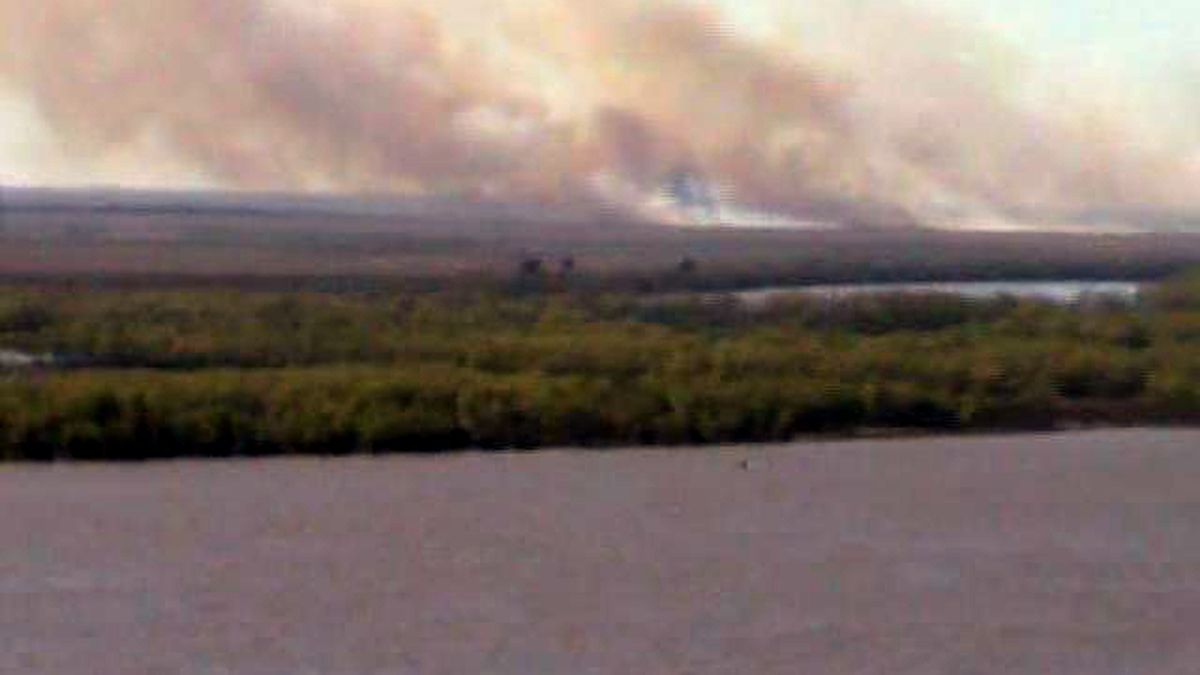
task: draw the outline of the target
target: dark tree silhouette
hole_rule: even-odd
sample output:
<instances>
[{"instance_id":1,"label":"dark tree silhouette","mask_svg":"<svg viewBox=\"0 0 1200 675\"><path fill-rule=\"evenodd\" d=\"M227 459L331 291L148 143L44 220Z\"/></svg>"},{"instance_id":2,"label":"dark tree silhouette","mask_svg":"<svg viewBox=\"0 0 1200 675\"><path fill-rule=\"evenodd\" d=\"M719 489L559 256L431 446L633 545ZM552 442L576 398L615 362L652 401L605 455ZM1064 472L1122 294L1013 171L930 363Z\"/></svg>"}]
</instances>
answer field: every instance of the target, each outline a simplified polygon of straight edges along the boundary
<instances>
[{"instance_id":1,"label":"dark tree silhouette","mask_svg":"<svg viewBox=\"0 0 1200 675\"><path fill-rule=\"evenodd\" d=\"M540 274L543 269L543 261L539 258L529 257L522 260L520 264L520 271L523 276L534 276Z\"/></svg>"}]
</instances>

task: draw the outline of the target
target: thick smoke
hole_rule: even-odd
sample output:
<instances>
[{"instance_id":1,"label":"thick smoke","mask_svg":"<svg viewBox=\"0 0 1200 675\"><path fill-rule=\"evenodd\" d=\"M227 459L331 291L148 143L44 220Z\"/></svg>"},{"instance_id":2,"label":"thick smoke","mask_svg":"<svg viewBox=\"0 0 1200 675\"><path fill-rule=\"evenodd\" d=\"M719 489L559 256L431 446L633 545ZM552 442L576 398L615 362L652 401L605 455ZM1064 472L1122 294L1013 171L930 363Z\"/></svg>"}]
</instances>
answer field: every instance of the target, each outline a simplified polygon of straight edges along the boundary
<instances>
[{"instance_id":1,"label":"thick smoke","mask_svg":"<svg viewBox=\"0 0 1200 675\"><path fill-rule=\"evenodd\" d=\"M1185 153L1139 133L1127 115L1081 101L1031 101L1023 96L1021 62L980 33L905 8L814 11L831 29L823 41L802 30L753 35L715 7L700 2L617 0L329 0L320 4L293 0L0 0L4 48L0 55L0 81L31 101L61 144L83 158L105 158L145 148L194 168L214 184L237 188L381 191L551 203L596 200L638 208L680 172L703 176L731 200L761 210L806 214L817 204L844 201L896 206L916 215L1147 206L1190 207L1198 168ZM144 162L116 180L133 180L155 170Z\"/></svg>"}]
</instances>

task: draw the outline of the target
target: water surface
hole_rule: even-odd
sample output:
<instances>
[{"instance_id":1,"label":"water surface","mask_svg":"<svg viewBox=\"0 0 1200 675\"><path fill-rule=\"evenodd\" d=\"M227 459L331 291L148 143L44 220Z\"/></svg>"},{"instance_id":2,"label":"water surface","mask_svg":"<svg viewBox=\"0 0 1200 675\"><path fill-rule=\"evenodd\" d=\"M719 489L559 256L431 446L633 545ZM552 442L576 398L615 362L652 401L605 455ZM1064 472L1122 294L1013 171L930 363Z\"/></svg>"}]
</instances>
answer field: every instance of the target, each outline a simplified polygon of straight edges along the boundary
<instances>
[{"instance_id":1,"label":"water surface","mask_svg":"<svg viewBox=\"0 0 1200 675\"><path fill-rule=\"evenodd\" d=\"M372 459L179 462L131 466L74 465L0 468L0 673L383 674L776 673L1192 675L1200 662L1200 452L1200 431L1122 431L988 438L829 443L750 449L583 452Z\"/></svg>"},{"instance_id":2,"label":"water surface","mask_svg":"<svg viewBox=\"0 0 1200 675\"><path fill-rule=\"evenodd\" d=\"M940 294L955 295L975 299L987 299L1007 296L1011 297L1046 301L1061 304L1074 304L1090 298L1108 298L1129 302L1135 300L1142 288L1142 283L1111 281L1000 281L996 282L945 282L822 285L796 287L777 287L741 292L736 296L749 304L760 304L776 298L791 296L818 297L836 299L861 295L913 294Z\"/></svg>"}]
</instances>

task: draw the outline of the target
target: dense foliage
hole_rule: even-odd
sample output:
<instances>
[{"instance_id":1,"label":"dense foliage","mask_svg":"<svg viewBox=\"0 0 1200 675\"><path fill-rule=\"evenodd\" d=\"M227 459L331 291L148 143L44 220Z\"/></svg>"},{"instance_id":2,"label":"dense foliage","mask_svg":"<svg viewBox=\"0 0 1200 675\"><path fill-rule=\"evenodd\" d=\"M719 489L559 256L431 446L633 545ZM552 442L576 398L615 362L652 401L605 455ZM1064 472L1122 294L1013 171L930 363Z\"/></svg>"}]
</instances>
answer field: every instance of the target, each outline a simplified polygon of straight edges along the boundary
<instances>
[{"instance_id":1,"label":"dense foliage","mask_svg":"<svg viewBox=\"0 0 1200 675\"><path fill-rule=\"evenodd\" d=\"M468 447L503 448L566 445L673 444L781 440L803 434L879 428L968 429L1051 426L1067 423L1193 422L1200 420L1200 280L1164 285L1133 305L1093 301L1069 308L1007 298L982 301L939 295L780 300L751 309L730 296L664 298L552 295L353 295L25 290L0 291L0 349L55 356L50 365L0 370L0 457L11 459L130 459L186 455L433 451Z\"/></svg>"}]
</instances>

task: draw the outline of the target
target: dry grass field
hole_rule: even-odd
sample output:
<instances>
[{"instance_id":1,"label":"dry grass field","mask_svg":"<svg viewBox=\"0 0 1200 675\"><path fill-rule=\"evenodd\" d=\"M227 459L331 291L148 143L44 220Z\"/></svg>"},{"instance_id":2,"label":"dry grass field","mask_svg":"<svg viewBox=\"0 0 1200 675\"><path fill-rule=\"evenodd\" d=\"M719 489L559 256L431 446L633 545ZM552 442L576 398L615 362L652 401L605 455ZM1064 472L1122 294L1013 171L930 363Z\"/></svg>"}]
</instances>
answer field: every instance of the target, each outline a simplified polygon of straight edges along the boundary
<instances>
[{"instance_id":1,"label":"dry grass field","mask_svg":"<svg viewBox=\"0 0 1200 675\"><path fill-rule=\"evenodd\" d=\"M834 230L743 229L724 227L671 227L633 222L616 216L519 213L468 208L402 212L279 206L258 209L208 203L129 205L23 202L5 207L0 232L0 279L11 281L56 281L141 285L230 285L271 287L365 288L394 285L430 286L504 284L519 276L525 262L538 259L547 271L559 271L569 258L570 283L578 288L741 288L766 285L866 281L1003 279L1156 279L1200 263L1200 234L1177 232L1133 235L1095 234L967 233L862 224Z\"/></svg>"}]
</instances>

